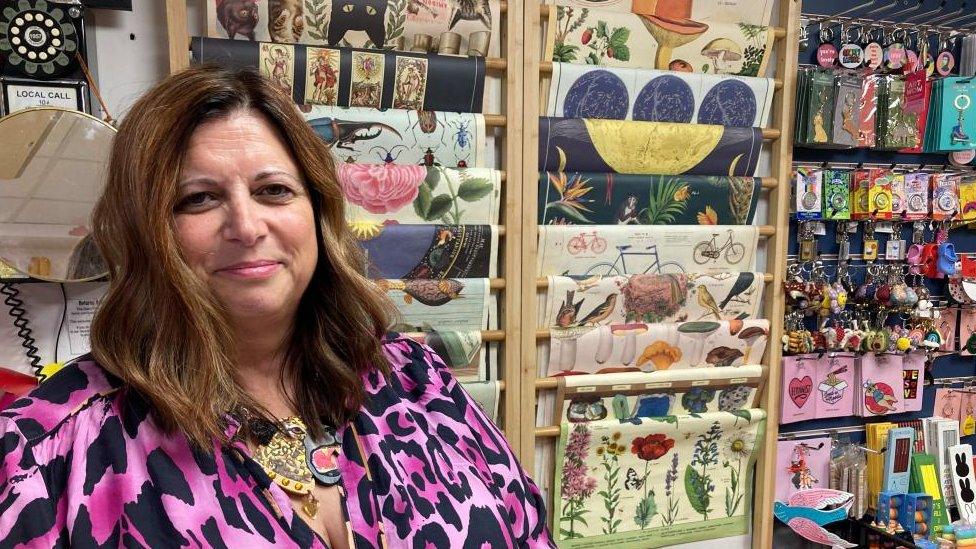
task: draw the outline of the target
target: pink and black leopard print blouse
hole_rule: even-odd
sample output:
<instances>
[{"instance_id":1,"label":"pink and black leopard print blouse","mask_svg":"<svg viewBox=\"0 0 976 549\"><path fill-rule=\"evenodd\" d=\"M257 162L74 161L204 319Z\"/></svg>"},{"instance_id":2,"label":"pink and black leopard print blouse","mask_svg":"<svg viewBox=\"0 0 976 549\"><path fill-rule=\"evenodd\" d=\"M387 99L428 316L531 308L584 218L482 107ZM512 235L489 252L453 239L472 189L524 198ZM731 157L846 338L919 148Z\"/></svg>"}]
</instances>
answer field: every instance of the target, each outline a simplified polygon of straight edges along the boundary
<instances>
[{"instance_id":1,"label":"pink and black leopard print blouse","mask_svg":"<svg viewBox=\"0 0 976 549\"><path fill-rule=\"evenodd\" d=\"M327 544L294 513L288 496L272 483L242 442L215 446L212 455L194 450L183 435L161 433L142 399L128 395L122 384L93 362L75 362L0 414L0 547L228 547L232 548L279 547L325 548ZM525 474L502 435L464 391L440 359L429 348L402 337L390 337L383 346L393 371L388 380L376 371L363 376L369 399L353 421L340 429L343 444L341 466L344 506L352 547L466 548L555 547L546 526L544 505L538 488ZM231 438L239 426L229 419L227 433Z\"/></svg>"}]
</instances>

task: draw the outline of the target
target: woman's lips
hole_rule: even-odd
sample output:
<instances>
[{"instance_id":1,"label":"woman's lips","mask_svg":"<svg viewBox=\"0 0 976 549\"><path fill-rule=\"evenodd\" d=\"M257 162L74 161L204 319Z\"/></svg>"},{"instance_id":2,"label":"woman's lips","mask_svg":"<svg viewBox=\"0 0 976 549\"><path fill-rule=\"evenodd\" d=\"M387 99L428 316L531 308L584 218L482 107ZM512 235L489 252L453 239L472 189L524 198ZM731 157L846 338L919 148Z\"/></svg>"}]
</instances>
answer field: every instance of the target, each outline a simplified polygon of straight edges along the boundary
<instances>
[{"instance_id":1,"label":"woman's lips","mask_svg":"<svg viewBox=\"0 0 976 549\"><path fill-rule=\"evenodd\" d=\"M274 275L281 266L281 263L275 262L261 261L263 262L242 263L238 264L218 270L216 274L242 279L261 279L268 278Z\"/></svg>"}]
</instances>

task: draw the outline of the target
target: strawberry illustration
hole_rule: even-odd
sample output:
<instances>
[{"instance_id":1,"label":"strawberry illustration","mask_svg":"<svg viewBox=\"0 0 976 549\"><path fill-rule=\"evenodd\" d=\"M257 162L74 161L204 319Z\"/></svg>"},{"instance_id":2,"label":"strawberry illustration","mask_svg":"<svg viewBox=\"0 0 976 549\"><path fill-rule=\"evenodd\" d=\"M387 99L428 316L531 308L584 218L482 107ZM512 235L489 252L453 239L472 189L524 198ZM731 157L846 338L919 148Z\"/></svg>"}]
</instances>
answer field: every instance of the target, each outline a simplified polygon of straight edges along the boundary
<instances>
[{"instance_id":1,"label":"strawberry illustration","mask_svg":"<svg viewBox=\"0 0 976 549\"><path fill-rule=\"evenodd\" d=\"M588 44L591 40L592 39L593 31L592 29L586 29L583 33L581 39L582 44L584 45Z\"/></svg>"}]
</instances>

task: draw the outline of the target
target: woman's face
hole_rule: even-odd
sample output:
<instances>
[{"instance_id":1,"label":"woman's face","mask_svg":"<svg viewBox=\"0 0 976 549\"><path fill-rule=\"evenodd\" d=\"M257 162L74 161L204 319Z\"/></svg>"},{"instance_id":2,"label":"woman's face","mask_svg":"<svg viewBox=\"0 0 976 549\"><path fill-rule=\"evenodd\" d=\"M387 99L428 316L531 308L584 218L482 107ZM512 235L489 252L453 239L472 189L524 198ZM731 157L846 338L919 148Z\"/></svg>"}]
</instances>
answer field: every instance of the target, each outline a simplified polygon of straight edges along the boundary
<instances>
[{"instance_id":1,"label":"woman's face","mask_svg":"<svg viewBox=\"0 0 976 549\"><path fill-rule=\"evenodd\" d=\"M177 237L189 265L227 308L235 321L283 319L290 321L313 274L317 261L317 244L313 208L302 179L301 171L274 126L259 112L251 110L238 112L227 117L203 124L193 133L180 175L177 204L174 212Z\"/></svg>"}]
</instances>

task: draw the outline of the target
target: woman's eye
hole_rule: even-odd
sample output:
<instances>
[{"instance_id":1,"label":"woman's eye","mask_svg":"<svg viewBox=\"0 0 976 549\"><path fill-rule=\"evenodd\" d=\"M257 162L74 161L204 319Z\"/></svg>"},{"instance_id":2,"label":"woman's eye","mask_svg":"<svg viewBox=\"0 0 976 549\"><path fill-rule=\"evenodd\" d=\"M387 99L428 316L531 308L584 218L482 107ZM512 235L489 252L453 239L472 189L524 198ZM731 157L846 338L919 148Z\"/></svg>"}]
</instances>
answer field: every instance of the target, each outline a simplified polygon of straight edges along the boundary
<instances>
[{"instance_id":1,"label":"woman's eye","mask_svg":"<svg viewBox=\"0 0 976 549\"><path fill-rule=\"evenodd\" d=\"M276 199L289 198L294 194L290 188L284 185L278 184L268 185L262 188L259 193Z\"/></svg>"},{"instance_id":2,"label":"woman's eye","mask_svg":"<svg viewBox=\"0 0 976 549\"><path fill-rule=\"evenodd\" d=\"M180 200L176 208L177 211L197 210L204 208L209 205L211 201L215 199L214 195L212 193L204 192L197 192L189 195Z\"/></svg>"}]
</instances>

